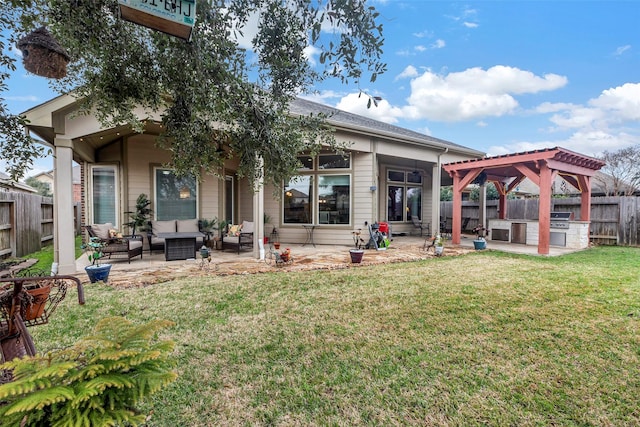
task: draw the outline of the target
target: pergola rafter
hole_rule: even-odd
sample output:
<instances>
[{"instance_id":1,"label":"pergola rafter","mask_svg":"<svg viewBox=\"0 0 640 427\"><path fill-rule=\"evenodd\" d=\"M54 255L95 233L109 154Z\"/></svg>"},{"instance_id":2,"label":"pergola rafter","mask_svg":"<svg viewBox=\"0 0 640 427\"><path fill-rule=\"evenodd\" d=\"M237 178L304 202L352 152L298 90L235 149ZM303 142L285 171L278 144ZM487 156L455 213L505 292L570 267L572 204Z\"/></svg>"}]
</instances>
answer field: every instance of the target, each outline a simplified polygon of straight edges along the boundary
<instances>
[{"instance_id":1,"label":"pergola rafter","mask_svg":"<svg viewBox=\"0 0 640 427\"><path fill-rule=\"evenodd\" d=\"M591 177L606 164L603 161L561 148L556 147L546 149L451 163L443 165L444 170L453 178L453 203L452 240L454 244L460 244L461 230L462 191L482 173L486 174L487 180L494 183L500 196L499 207L499 219L507 219L507 194L527 177L540 188L539 219L539 231L538 254L549 254L550 230L551 187L556 175L560 176L581 192L581 204L580 221L590 221Z\"/></svg>"}]
</instances>

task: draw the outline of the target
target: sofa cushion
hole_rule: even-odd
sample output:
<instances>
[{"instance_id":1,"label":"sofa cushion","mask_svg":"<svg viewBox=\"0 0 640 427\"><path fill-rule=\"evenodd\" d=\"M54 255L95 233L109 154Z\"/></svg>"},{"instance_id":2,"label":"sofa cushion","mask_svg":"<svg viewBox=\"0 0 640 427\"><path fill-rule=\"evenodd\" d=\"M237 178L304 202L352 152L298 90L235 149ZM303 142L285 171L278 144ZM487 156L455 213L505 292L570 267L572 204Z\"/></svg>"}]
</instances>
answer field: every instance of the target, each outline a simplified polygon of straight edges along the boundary
<instances>
[{"instance_id":1,"label":"sofa cushion","mask_svg":"<svg viewBox=\"0 0 640 427\"><path fill-rule=\"evenodd\" d=\"M198 221L197 219L192 219L188 220L178 220L176 221L177 227L177 232L199 232Z\"/></svg>"},{"instance_id":2,"label":"sofa cushion","mask_svg":"<svg viewBox=\"0 0 640 427\"><path fill-rule=\"evenodd\" d=\"M254 222L244 221L243 222L241 226L241 232L244 233L253 233L254 231Z\"/></svg>"},{"instance_id":3,"label":"sofa cushion","mask_svg":"<svg viewBox=\"0 0 640 427\"><path fill-rule=\"evenodd\" d=\"M155 236L159 233L176 233L176 220L169 220L167 221L151 221L152 228L152 232Z\"/></svg>"},{"instance_id":4,"label":"sofa cushion","mask_svg":"<svg viewBox=\"0 0 640 427\"><path fill-rule=\"evenodd\" d=\"M129 248L130 250L142 247L143 246L143 242L140 240L130 240L129 243Z\"/></svg>"},{"instance_id":5,"label":"sofa cushion","mask_svg":"<svg viewBox=\"0 0 640 427\"><path fill-rule=\"evenodd\" d=\"M101 239L106 240L110 238L109 231L114 228L113 224L111 223L107 223L103 224L92 224L91 229L95 235L97 237Z\"/></svg>"}]
</instances>

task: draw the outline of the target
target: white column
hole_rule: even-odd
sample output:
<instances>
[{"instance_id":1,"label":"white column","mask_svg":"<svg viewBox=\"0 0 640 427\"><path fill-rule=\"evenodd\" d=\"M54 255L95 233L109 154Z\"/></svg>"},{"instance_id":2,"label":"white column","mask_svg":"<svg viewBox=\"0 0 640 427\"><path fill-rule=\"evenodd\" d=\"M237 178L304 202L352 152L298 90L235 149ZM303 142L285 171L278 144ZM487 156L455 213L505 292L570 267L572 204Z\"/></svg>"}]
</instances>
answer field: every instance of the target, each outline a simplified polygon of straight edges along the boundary
<instances>
[{"instance_id":1,"label":"white column","mask_svg":"<svg viewBox=\"0 0 640 427\"><path fill-rule=\"evenodd\" d=\"M74 274L76 271L75 260L75 232L74 227L72 163L73 160L72 141L68 139L56 138L54 142L55 147L54 160L54 259L58 264L58 274Z\"/></svg>"},{"instance_id":2,"label":"white column","mask_svg":"<svg viewBox=\"0 0 640 427\"><path fill-rule=\"evenodd\" d=\"M254 236L253 252L255 259L264 259L264 202L264 184L263 179L260 179L257 191L254 192L253 199ZM264 168L263 159L260 157L259 162L262 176L264 176Z\"/></svg>"},{"instance_id":3,"label":"white column","mask_svg":"<svg viewBox=\"0 0 640 427\"><path fill-rule=\"evenodd\" d=\"M432 213L431 218L430 231L432 236L439 234L440 228L440 204L441 170L441 166L440 159L438 156L438 162L433 166L432 171Z\"/></svg>"}]
</instances>

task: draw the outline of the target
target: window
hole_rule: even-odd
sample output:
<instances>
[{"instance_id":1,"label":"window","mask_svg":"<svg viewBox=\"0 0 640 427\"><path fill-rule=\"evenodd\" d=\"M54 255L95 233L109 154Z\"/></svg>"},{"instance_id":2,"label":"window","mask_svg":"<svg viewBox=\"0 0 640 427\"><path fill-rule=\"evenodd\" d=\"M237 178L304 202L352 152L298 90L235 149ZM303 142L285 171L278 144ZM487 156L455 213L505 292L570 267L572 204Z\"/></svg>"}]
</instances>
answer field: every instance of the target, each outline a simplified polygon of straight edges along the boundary
<instances>
[{"instance_id":1,"label":"window","mask_svg":"<svg viewBox=\"0 0 640 427\"><path fill-rule=\"evenodd\" d=\"M283 206L284 210L283 219L284 224L350 224L351 218L351 174L345 174L344 169L349 169L351 164L349 155L321 154L314 158L307 156L300 156L299 158L303 166L300 170L301 175L292 178L284 187ZM339 174L327 172L334 169L343 171L343 173Z\"/></svg>"},{"instance_id":2,"label":"window","mask_svg":"<svg viewBox=\"0 0 640 427\"><path fill-rule=\"evenodd\" d=\"M117 170L116 166L94 166L90 167L92 209L93 219L92 223L97 224L103 224L109 222L118 228L118 214L119 210L118 205L118 187Z\"/></svg>"},{"instance_id":3,"label":"window","mask_svg":"<svg viewBox=\"0 0 640 427\"><path fill-rule=\"evenodd\" d=\"M349 224L350 214L350 175L318 175L318 210L319 214L318 223L323 224Z\"/></svg>"},{"instance_id":4,"label":"window","mask_svg":"<svg viewBox=\"0 0 640 427\"><path fill-rule=\"evenodd\" d=\"M187 176L179 177L175 175L173 171L169 169L155 168L155 212L157 220L186 219L193 219L197 218L197 183L195 178Z\"/></svg>"},{"instance_id":5,"label":"window","mask_svg":"<svg viewBox=\"0 0 640 427\"><path fill-rule=\"evenodd\" d=\"M298 176L291 179L284 187L284 223L296 223L305 224L309 223L312 217L311 212L311 200L313 200L313 176Z\"/></svg>"},{"instance_id":6,"label":"window","mask_svg":"<svg viewBox=\"0 0 640 427\"><path fill-rule=\"evenodd\" d=\"M387 173L388 205L387 221L393 222L407 222L411 220L411 216L416 216L421 220L422 210L422 177L420 173L389 170Z\"/></svg>"}]
</instances>

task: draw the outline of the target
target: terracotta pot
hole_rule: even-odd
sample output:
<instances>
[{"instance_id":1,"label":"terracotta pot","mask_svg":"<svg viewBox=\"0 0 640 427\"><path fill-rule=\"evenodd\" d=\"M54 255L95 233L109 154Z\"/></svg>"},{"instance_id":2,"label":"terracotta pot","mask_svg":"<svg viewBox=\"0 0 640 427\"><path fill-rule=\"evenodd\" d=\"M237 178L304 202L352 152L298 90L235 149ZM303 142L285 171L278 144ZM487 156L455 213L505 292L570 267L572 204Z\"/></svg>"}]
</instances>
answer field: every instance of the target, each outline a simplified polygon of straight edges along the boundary
<instances>
[{"instance_id":1,"label":"terracotta pot","mask_svg":"<svg viewBox=\"0 0 640 427\"><path fill-rule=\"evenodd\" d=\"M278 242L274 242L273 244L275 249L277 250L280 249L280 243Z\"/></svg>"},{"instance_id":2,"label":"terracotta pot","mask_svg":"<svg viewBox=\"0 0 640 427\"><path fill-rule=\"evenodd\" d=\"M27 292L33 297L32 304L26 307L25 317L25 321L33 320L40 317L44 314L45 306L48 301L48 299L51 289L50 285L37 288L28 289Z\"/></svg>"}]
</instances>

